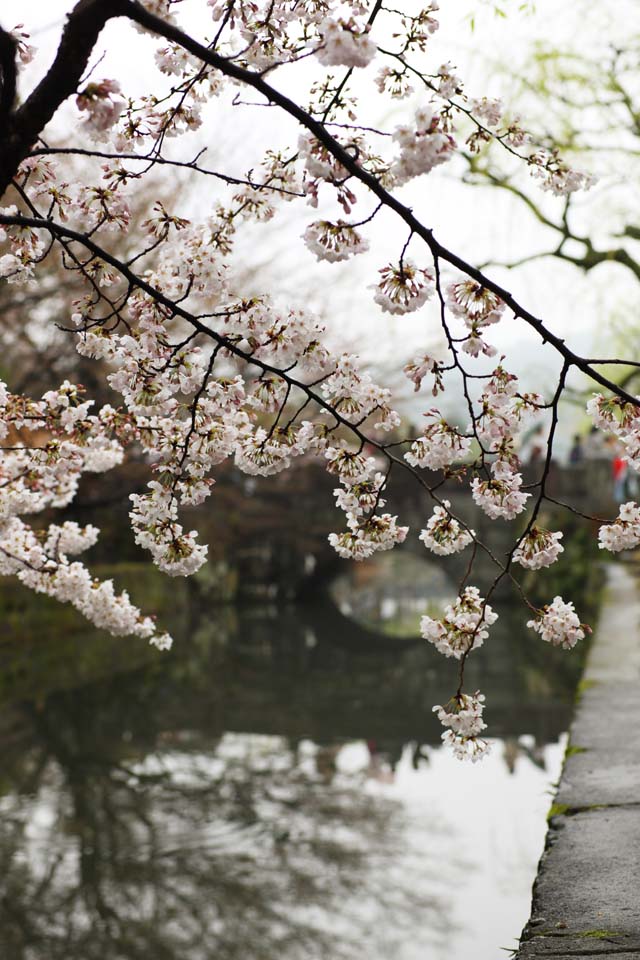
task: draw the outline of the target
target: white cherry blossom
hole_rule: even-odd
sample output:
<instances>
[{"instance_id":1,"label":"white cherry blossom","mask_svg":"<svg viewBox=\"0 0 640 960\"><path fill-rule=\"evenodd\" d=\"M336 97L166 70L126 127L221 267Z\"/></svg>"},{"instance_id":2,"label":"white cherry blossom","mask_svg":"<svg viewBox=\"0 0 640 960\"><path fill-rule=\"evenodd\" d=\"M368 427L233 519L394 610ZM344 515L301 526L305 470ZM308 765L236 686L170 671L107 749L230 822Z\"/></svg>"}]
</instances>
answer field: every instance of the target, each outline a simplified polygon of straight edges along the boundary
<instances>
[{"instance_id":1,"label":"white cherry blossom","mask_svg":"<svg viewBox=\"0 0 640 960\"><path fill-rule=\"evenodd\" d=\"M447 605L442 620L436 620L428 616L423 616L420 623L421 635L435 646L437 650L445 656L460 659L471 651L480 647L488 636L488 629L498 618L492 607L481 598L477 587L470 586L465 588L453 604Z\"/></svg>"},{"instance_id":2,"label":"white cherry blossom","mask_svg":"<svg viewBox=\"0 0 640 960\"><path fill-rule=\"evenodd\" d=\"M512 520L524 510L528 499L531 495L521 491L522 481L522 476L513 470L507 461L497 460L491 466L492 478L484 481L475 476L471 484L472 496L474 500L491 519L499 519Z\"/></svg>"},{"instance_id":3,"label":"white cherry blossom","mask_svg":"<svg viewBox=\"0 0 640 960\"><path fill-rule=\"evenodd\" d=\"M466 530L455 517L450 514L451 503L447 500L443 500L442 505L435 507L434 511L427 524L425 529L421 531L419 538L429 550L438 555L445 556L459 552L472 543L475 535L474 530Z\"/></svg>"},{"instance_id":4,"label":"white cherry blossom","mask_svg":"<svg viewBox=\"0 0 640 960\"><path fill-rule=\"evenodd\" d=\"M540 569L549 566L555 562L564 549L560 542L563 536L563 532L553 532L534 526L519 543L513 555L513 560L528 569Z\"/></svg>"},{"instance_id":5,"label":"white cherry blossom","mask_svg":"<svg viewBox=\"0 0 640 960\"><path fill-rule=\"evenodd\" d=\"M633 549L640 544L640 508L633 500L620 505L618 517L613 523L603 525L599 528L598 539L600 549L605 549L611 552L618 552L628 549Z\"/></svg>"},{"instance_id":6,"label":"white cherry blossom","mask_svg":"<svg viewBox=\"0 0 640 960\"><path fill-rule=\"evenodd\" d=\"M585 638L585 629L575 612L573 602L564 602L560 596L556 596L553 601L541 610L536 618L528 621L527 626L531 629L540 634L542 639L556 646L560 646L564 649L571 649L577 642Z\"/></svg>"}]
</instances>

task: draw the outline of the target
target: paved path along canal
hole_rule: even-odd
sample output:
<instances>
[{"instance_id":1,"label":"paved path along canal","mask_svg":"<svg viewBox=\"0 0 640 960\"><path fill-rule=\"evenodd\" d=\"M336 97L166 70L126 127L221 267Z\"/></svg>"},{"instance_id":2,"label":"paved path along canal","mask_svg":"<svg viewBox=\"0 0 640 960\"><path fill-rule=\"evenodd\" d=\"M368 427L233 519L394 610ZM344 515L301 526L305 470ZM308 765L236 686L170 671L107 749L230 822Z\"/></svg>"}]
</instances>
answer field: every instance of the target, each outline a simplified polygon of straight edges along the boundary
<instances>
[{"instance_id":1,"label":"paved path along canal","mask_svg":"<svg viewBox=\"0 0 640 960\"><path fill-rule=\"evenodd\" d=\"M587 663L580 700L571 730L569 750L551 817L547 843L535 885L531 918L523 934L518 960L615 957L619 960L637 960L640 956L640 589L627 567L611 566L600 620Z\"/></svg>"}]
</instances>

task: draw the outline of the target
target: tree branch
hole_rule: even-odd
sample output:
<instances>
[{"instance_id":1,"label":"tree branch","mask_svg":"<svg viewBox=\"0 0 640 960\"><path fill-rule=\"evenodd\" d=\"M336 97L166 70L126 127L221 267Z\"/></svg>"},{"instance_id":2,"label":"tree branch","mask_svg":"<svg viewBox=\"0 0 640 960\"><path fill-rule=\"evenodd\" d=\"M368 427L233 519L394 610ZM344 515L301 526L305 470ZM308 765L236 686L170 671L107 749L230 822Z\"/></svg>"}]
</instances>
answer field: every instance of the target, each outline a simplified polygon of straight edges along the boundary
<instances>
[{"instance_id":1,"label":"tree branch","mask_svg":"<svg viewBox=\"0 0 640 960\"><path fill-rule=\"evenodd\" d=\"M31 147L64 100L75 93L88 63L91 52L103 27L109 19L123 15L127 12L126 0L79 0L68 17L54 62L47 73L20 108L7 118L7 132L0 153L0 195L7 189L19 166ZM3 83L5 66L3 59Z\"/></svg>"},{"instance_id":2,"label":"tree branch","mask_svg":"<svg viewBox=\"0 0 640 960\"><path fill-rule=\"evenodd\" d=\"M565 341L547 329L542 321L518 303L510 293L475 267L440 244L429 229L416 218L411 208L404 205L385 189L376 177L362 168L353 157L327 130L325 126L292 100L267 83L261 74L246 69L207 48L176 27L152 13L135 0L81 0L69 16L54 63L45 77L14 116L13 128L0 158L0 191L6 188L18 165L62 101L74 92L85 68L92 48L103 26L111 18L125 16L154 33L177 44L207 64L260 92L270 102L276 104L313 134L353 177L363 184L388 208L394 211L428 246L434 258L440 258L498 295L515 314L535 329L544 342L549 342L567 360L600 385L636 406L638 401L592 368L566 345ZM49 230L49 222L36 225ZM75 238L83 242L82 234Z\"/></svg>"},{"instance_id":3,"label":"tree branch","mask_svg":"<svg viewBox=\"0 0 640 960\"><path fill-rule=\"evenodd\" d=\"M5 124L11 112L15 100L17 71L16 66L17 42L11 34L0 27L0 124Z\"/></svg>"}]
</instances>

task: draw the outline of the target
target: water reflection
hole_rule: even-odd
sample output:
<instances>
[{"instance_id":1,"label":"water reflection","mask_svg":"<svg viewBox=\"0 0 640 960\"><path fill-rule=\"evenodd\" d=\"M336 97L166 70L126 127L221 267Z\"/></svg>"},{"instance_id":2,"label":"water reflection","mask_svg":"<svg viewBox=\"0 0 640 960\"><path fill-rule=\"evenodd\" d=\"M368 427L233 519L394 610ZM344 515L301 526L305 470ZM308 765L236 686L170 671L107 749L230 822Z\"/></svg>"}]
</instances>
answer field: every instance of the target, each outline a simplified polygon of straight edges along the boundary
<instances>
[{"instance_id":1,"label":"water reflection","mask_svg":"<svg viewBox=\"0 0 640 960\"><path fill-rule=\"evenodd\" d=\"M485 767L471 771L437 749L439 731L430 709L451 691L452 668L422 643L389 639L350 621L328 602L316 607L215 613L196 600L178 618L189 626L175 653L161 658L141 645L71 631L50 643L40 629L0 644L4 683L0 690L0 737L3 759L0 787L0 955L7 960L276 960L387 960L429 960L467 956L488 960L515 938L527 913L530 885L544 830L545 788L557 772L578 662L545 660L538 647L503 620L488 655L481 649L470 664L469 683L487 691L492 732L502 735Z\"/></svg>"}]
</instances>

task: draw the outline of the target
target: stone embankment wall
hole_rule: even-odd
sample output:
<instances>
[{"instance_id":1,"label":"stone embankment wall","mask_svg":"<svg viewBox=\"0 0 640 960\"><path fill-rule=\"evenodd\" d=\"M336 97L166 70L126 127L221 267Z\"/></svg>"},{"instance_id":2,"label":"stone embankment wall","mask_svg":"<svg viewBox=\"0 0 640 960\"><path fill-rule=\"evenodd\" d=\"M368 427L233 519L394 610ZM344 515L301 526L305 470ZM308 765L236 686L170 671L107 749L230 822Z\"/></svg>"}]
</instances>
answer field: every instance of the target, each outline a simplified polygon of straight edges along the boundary
<instances>
[{"instance_id":1,"label":"stone embankment wall","mask_svg":"<svg viewBox=\"0 0 640 960\"><path fill-rule=\"evenodd\" d=\"M640 960L640 589L628 566L620 564L609 568L609 576L600 619L587 664L558 792L551 810L547 842L534 886L531 918L523 933L517 960L614 957L618 960Z\"/></svg>"}]
</instances>

